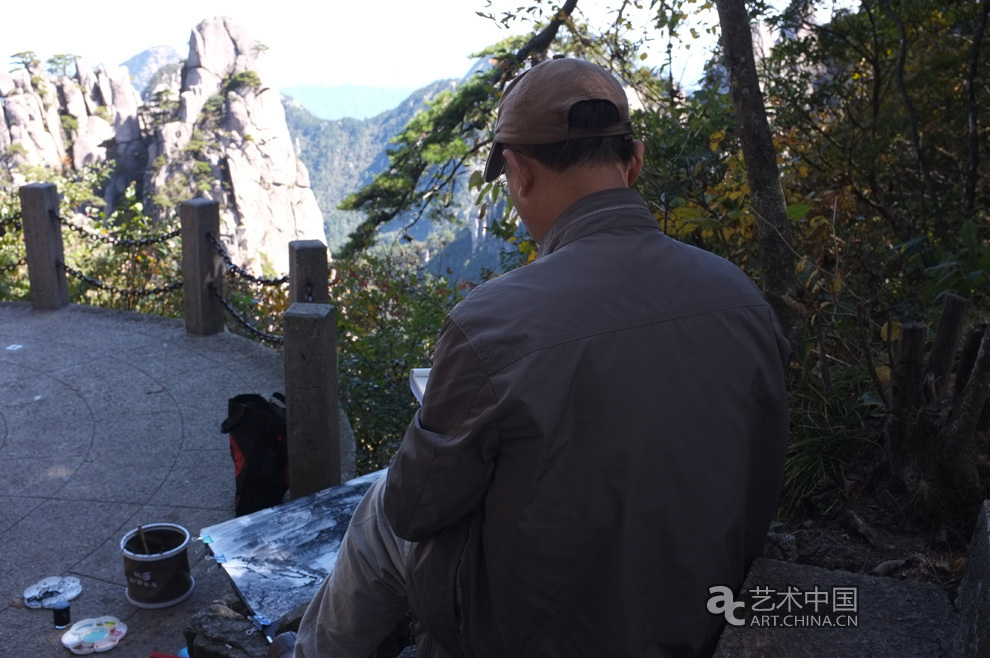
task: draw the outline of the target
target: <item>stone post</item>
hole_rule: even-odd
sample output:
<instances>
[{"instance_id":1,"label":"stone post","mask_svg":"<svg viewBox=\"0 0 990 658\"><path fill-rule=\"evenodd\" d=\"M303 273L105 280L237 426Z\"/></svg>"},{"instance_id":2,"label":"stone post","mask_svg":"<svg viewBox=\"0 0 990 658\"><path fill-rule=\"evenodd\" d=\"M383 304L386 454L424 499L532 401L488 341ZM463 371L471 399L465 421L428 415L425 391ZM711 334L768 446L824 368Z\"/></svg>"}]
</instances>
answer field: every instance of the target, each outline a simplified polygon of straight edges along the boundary
<instances>
[{"instance_id":1,"label":"stone post","mask_svg":"<svg viewBox=\"0 0 990 658\"><path fill-rule=\"evenodd\" d=\"M328 254L326 245L320 240L296 240L289 242L289 280L290 302L314 303L329 304L328 269Z\"/></svg>"},{"instance_id":2,"label":"stone post","mask_svg":"<svg viewBox=\"0 0 990 658\"><path fill-rule=\"evenodd\" d=\"M48 183L38 183L21 186L19 192L21 207L23 232L30 285L30 295L33 308L39 310L52 310L62 308L70 303L65 269L56 263L64 263L64 250L60 224L58 216L59 202L56 185Z\"/></svg>"},{"instance_id":3,"label":"stone post","mask_svg":"<svg viewBox=\"0 0 990 658\"><path fill-rule=\"evenodd\" d=\"M219 203L205 199L194 199L180 204L179 212L181 225L184 313L187 333L201 335L211 335L224 331L224 307L208 288L211 283L219 293L223 294L223 261L207 235L208 231L219 240Z\"/></svg>"},{"instance_id":4,"label":"stone post","mask_svg":"<svg viewBox=\"0 0 990 658\"><path fill-rule=\"evenodd\" d=\"M291 497L295 499L342 483L354 470L354 450L342 448L338 404L335 308L329 304L293 303L284 315L284 374L286 393L287 445Z\"/></svg>"}]
</instances>

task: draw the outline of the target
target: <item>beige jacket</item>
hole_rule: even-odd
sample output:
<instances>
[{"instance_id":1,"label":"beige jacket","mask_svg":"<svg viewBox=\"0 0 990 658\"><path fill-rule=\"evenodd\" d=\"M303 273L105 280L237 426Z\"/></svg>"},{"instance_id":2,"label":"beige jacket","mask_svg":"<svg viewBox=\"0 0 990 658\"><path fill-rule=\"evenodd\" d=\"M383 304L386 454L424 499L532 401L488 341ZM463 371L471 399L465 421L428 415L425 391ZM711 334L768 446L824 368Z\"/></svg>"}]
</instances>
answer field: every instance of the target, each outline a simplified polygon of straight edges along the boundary
<instances>
[{"instance_id":1,"label":"beige jacket","mask_svg":"<svg viewBox=\"0 0 990 658\"><path fill-rule=\"evenodd\" d=\"M740 586L749 563L760 553L781 487L788 423L785 377L789 351L771 309L747 277L728 261L665 236L635 190L617 189L594 194L573 205L554 223L534 263L479 286L451 312L441 334L424 403L411 425L389 470L384 509L396 535L418 542L408 564L411 609L447 654L478 656L696 656L711 652L725 619L706 610L711 585ZM430 655L444 655L436 646L422 648Z\"/></svg>"}]
</instances>

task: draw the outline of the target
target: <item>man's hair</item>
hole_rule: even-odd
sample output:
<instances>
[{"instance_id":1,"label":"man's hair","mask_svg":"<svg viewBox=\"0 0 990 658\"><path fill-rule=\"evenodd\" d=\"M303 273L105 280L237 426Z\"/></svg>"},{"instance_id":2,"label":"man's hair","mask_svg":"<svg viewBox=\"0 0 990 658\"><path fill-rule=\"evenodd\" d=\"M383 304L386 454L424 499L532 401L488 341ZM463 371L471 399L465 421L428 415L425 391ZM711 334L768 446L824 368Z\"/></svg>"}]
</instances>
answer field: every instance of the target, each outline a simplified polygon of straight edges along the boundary
<instances>
[{"instance_id":1,"label":"man's hair","mask_svg":"<svg viewBox=\"0 0 990 658\"><path fill-rule=\"evenodd\" d=\"M581 138L549 144L525 145L506 145L505 148L518 151L533 158L544 166L555 172L562 172L579 165L597 165L628 164L634 157L633 142L631 136L614 136ZM600 128L614 124L620 120L620 113L614 104L605 100L590 100L577 102L571 108L568 115L568 124L573 127L592 128Z\"/></svg>"}]
</instances>

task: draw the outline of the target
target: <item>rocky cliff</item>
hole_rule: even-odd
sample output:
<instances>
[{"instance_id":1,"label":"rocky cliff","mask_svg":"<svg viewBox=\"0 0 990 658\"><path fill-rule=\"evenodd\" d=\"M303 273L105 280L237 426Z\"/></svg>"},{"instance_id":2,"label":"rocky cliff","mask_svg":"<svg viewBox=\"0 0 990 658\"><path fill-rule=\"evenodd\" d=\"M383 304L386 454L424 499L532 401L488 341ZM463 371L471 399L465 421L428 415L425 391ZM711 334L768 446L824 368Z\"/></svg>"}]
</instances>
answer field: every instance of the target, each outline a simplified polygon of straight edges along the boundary
<instances>
[{"instance_id":1,"label":"rocky cliff","mask_svg":"<svg viewBox=\"0 0 990 658\"><path fill-rule=\"evenodd\" d=\"M126 67L92 69L77 59L75 76L48 76L39 62L29 62L11 75L0 71L0 164L10 172L16 185L24 183L30 174L24 166L44 166L59 173L109 161L114 162L114 172L103 196L111 209L129 184L136 184L152 214L165 215L183 201L200 195L221 202L221 236L236 263L280 274L288 270L288 242L297 239L324 239L323 218L309 184L308 173L295 154L278 92L266 86L255 71L258 51L255 42L226 17L205 20L192 30L189 54L180 76L162 78L156 89L154 105L141 101Z\"/></svg>"},{"instance_id":2,"label":"rocky cliff","mask_svg":"<svg viewBox=\"0 0 990 658\"><path fill-rule=\"evenodd\" d=\"M288 269L288 242L297 239L324 239L323 218L310 186L307 170L296 157L278 90L265 86L255 71L259 47L228 18L217 18L200 23L191 33L189 55L183 70L174 113L155 127L154 140L149 147L144 189L156 208L168 207L193 190L220 202L223 239L231 253L237 253L254 268L265 266L280 274Z\"/></svg>"}]
</instances>

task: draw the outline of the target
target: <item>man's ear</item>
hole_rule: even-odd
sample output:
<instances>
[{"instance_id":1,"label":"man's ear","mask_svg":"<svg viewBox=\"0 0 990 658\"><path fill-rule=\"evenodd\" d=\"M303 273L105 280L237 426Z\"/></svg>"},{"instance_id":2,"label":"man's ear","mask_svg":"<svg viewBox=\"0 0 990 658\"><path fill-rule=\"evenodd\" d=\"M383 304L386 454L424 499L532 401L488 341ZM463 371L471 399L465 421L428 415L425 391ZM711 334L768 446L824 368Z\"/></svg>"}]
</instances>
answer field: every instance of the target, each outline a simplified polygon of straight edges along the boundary
<instances>
[{"instance_id":1,"label":"man's ear","mask_svg":"<svg viewBox=\"0 0 990 658\"><path fill-rule=\"evenodd\" d=\"M631 187L638 178L642 170L644 163L644 157L645 147L643 142L639 140L633 140L633 158L627 171L626 178L627 187Z\"/></svg>"},{"instance_id":2,"label":"man's ear","mask_svg":"<svg viewBox=\"0 0 990 658\"><path fill-rule=\"evenodd\" d=\"M528 159L509 149L505 149L502 154L512 172L514 182L514 193L521 197L525 197L531 192L535 173L532 164Z\"/></svg>"}]
</instances>

